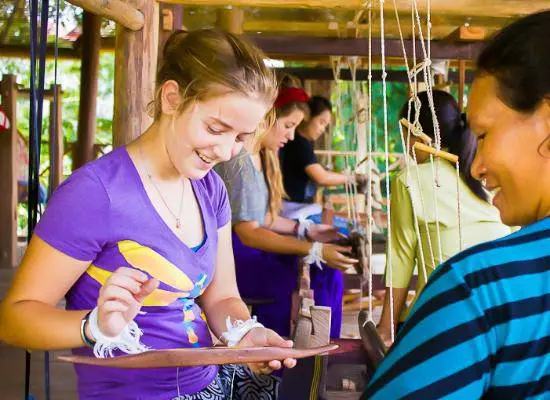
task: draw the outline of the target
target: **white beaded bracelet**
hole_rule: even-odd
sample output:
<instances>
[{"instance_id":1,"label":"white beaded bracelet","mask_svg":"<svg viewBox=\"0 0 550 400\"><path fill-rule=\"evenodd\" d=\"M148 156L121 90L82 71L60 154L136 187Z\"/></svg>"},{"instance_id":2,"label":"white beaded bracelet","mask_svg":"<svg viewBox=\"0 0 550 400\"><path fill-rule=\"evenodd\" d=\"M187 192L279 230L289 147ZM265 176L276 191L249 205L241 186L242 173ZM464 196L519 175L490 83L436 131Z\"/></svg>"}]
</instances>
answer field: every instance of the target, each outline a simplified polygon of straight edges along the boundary
<instances>
[{"instance_id":1,"label":"white beaded bracelet","mask_svg":"<svg viewBox=\"0 0 550 400\"><path fill-rule=\"evenodd\" d=\"M321 270L323 269L321 263L326 261L323 258L323 244L319 242L314 242L308 253L308 254L304 259L304 261L308 264L314 264Z\"/></svg>"},{"instance_id":2,"label":"white beaded bracelet","mask_svg":"<svg viewBox=\"0 0 550 400\"><path fill-rule=\"evenodd\" d=\"M104 335L99 328L98 321L98 307L95 307L90 314L88 321L90 332L95 342L93 349L94 355L98 358L113 357L113 350L118 349L128 354L137 354L149 350L149 348L141 343L140 339L143 333L139 328L135 321L130 321L128 325L123 329L121 333L114 337Z\"/></svg>"},{"instance_id":3,"label":"white beaded bracelet","mask_svg":"<svg viewBox=\"0 0 550 400\"><path fill-rule=\"evenodd\" d=\"M255 316L248 320L247 321L237 320L232 324L229 316L227 316L226 323L227 331L222 334L222 336L226 341L228 347L235 347L240 340L251 330L258 327L264 327L261 323L257 322L257 320Z\"/></svg>"},{"instance_id":4,"label":"white beaded bracelet","mask_svg":"<svg viewBox=\"0 0 550 400\"><path fill-rule=\"evenodd\" d=\"M300 217L298 221L297 237L300 239L306 239L307 232L315 223L311 220L307 219L303 217Z\"/></svg>"}]
</instances>

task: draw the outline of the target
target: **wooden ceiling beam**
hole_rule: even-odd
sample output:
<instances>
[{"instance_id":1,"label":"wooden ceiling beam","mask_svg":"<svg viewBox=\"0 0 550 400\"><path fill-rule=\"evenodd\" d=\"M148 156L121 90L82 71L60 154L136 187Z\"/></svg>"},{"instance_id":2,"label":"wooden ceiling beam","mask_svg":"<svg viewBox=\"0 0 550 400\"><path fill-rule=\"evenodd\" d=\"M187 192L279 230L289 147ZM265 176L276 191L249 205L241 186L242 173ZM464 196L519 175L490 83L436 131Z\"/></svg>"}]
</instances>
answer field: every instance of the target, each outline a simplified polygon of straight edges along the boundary
<instances>
[{"instance_id":1,"label":"wooden ceiling beam","mask_svg":"<svg viewBox=\"0 0 550 400\"><path fill-rule=\"evenodd\" d=\"M282 68L277 70L279 71L291 74L303 80L334 80L332 69L328 68ZM408 79L406 71L389 70L387 73L387 81L408 83ZM368 80L368 71L364 69L358 69L356 73L356 81L364 81ZM349 69L342 69L340 75L340 80L350 81L352 77ZM459 71L449 71L448 77L448 81L455 82L459 82ZM372 71L372 77L373 81L382 81L382 71L377 69ZM465 71L465 83L472 83L474 76L474 71Z\"/></svg>"},{"instance_id":2,"label":"wooden ceiling beam","mask_svg":"<svg viewBox=\"0 0 550 400\"><path fill-rule=\"evenodd\" d=\"M30 58L30 46L25 44L2 44L0 47L0 57L13 58ZM80 59L80 53L76 50L72 48L58 48L58 59ZM46 58L53 58L55 54L54 46L48 45L46 52Z\"/></svg>"},{"instance_id":3,"label":"wooden ceiling beam","mask_svg":"<svg viewBox=\"0 0 550 400\"><path fill-rule=\"evenodd\" d=\"M360 24L351 28L351 21L347 24L340 24L333 22L285 21L279 20L245 20L243 26L244 33L256 34L260 32L267 35L294 35L328 37L354 37L354 35L350 35L348 31L357 29L358 37L367 37L368 33L368 24ZM434 24L431 32L432 38L439 39L447 38L457 30L457 24L442 23L444 24ZM394 20L385 21L385 38L399 39L397 22ZM467 41L467 37L472 42L472 35L476 34L479 35L479 28L470 27L469 31L466 27L459 27L461 41ZM404 37L408 39L412 36L412 25L410 19L401 22L401 27ZM373 37L380 37L380 25L374 22L372 31ZM484 36L497 30L498 26L491 26L487 28L482 28Z\"/></svg>"},{"instance_id":4,"label":"wooden ceiling beam","mask_svg":"<svg viewBox=\"0 0 550 400\"><path fill-rule=\"evenodd\" d=\"M142 12L135 7L121 0L67 0L72 4L82 8L87 11L105 18L112 20L133 31L137 31L142 29L144 25L144 16Z\"/></svg>"},{"instance_id":5,"label":"wooden ceiling beam","mask_svg":"<svg viewBox=\"0 0 550 400\"><path fill-rule=\"evenodd\" d=\"M431 0L431 10L433 14L464 15L465 10L473 16L515 17L531 13L548 8L548 0L510 1L500 1L492 0L488 1L470 0ZM229 6L265 8L274 8L335 9L358 10L364 8L365 0L245 0L161 0L161 2L197 6L216 6L220 7ZM397 7L399 12L410 12L411 6L411 0L396 0ZM417 0L420 11L426 11L427 0ZM384 9L389 12L393 12L393 2L387 1Z\"/></svg>"},{"instance_id":6,"label":"wooden ceiling beam","mask_svg":"<svg viewBox=\"0 0 550 400\"><path fill-rule=\"evenodd\" d=\"M453 42L469 42L480 41L485 40L488 36L488 32L486 28L482 27L466 26L465 25L457 28L445 38L446 41Z\"/></svg>"},{"instance_id":7,"label":"wooden ceiling beam","mask_svg":"<svg viewBox=\"0 0 550 400\"><path fill-rule=\"evenodd\" d=\"M249 39L265 52L271 54L322 56L336 55L347 56L368 56L369 42L365 39L300 37L296 36L278 36L248 35ZM483 46L483 42L469 43L451 43L439 41L431 41L431 59L460 60L474 60ZM401 40L385 40L385 57L403 57ZM381 56L381 39L372 39L372 56ZM412 57L413 40L405 40L405 46L408 57ZM421 44L417 40L416 45L416 56L423 59Z\"/></svg>"}]
</instances>

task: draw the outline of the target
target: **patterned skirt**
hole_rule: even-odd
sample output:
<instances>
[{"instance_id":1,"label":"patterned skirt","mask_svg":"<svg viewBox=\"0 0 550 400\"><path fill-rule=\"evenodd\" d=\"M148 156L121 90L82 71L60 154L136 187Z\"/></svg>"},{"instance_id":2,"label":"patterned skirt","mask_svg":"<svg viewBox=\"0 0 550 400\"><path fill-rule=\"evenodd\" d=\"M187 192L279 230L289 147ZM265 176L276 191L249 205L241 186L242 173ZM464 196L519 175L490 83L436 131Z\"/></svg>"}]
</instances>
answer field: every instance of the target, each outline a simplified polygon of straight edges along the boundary
<instances>
[{"instance_id":1,"label":"patterned skirt","mask_svg":"<svg viewBox=\"0 0 550 400\"><path fill-rule=\"evenodd\" d=\"M245 366L241 365L221 365L218 374L212 383L200 392L193 394L177 396L173 400L276 400L280 381L277 377L270 375L256 375Z\"/></svg>"}]
</instances>

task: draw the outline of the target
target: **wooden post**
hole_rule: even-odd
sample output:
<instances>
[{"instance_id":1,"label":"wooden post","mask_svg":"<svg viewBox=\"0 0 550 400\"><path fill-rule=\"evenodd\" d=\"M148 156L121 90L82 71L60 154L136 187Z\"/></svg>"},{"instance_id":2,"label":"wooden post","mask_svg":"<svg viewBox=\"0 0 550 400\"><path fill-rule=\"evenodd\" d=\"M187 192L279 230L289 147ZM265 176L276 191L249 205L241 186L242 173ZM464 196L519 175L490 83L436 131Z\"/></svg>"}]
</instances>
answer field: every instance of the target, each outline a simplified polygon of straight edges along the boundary
<instances>
[{"instance_id":1,"label":"wooden post","mask_svg":"<svg viewBox=\"0 0 550 400\"><path fill-rule=\"evenodd\" d=\"M464 110L464 93L466 77L466 64L465 60L460 60L459 63L459 78L458 99L459 107L461 112L465 111Z\"/></svg>"},{"instance_id":2,"label":"wooden post","mask_svg":"<svg viewBox=\"0 0 550 400\"><path fill-rule=\"evenodd\" d=\"M96 125L96 108L98 85L99 63L99 54L101 42L100 31L101 21L101 17L85 11L83 19L83 29L81 45L82 56L81 71L81 80L79 112L78 130L72 169L75 170L93 159L93 145L95 141Z\"/></svg>"},{"instance_id":3,"label":"wooden post","mask_svg":"<svg viewBox=\"0 0 550 400\"><path fill-rule=\"evenodd\" d=\"M121 25L133 30L139 30L143 27L144 21L144 15L140 12L128 2L117 0L69 0L69 2L84 9L84 10L100 17L105 17L116 22Z\"/></svg>"},{"instance_id":4,"label":"wooden post","mask_svg":"<svg viewBox=\"0 0 550 400\"><path fill-rule=\"evenodd\" d=\"M50 191L55 190L63 180L63 157L64 151L63 147L64 143L64 139L62 123L62 94L60 85L52 85L51 90L55 92L57 102L55 105L53 101L50 102L50 121L49 138L50 172Z\"/></svg>"},{"instance_id":5,"label":"wooden post","mask_svg":"<svg viewBox=\"0 0 550 400\"><path fill-rule=\"evenodd\" d=\"M164 47L166 41L172 33L176 30L183 29L183 6L179 5L174 5L164 4L160 3L159 22L159 33L158 54L162 54Z\"/></svg>"},{"instance_id":6,"label":"wooden post","mask_svg":"<svg viewBox=\"0 0 550 400\"><path fill-rule=\"evenodd\" d=\"M124 145L136 138L151 124L152 120L147 113L147 105L154 99L159 33L159 6L156 1L146 0L128 0L128 4L140 9L144 16L144 25L141 31L133 32L119 25L116 31L115 60L114 108L113 131L113 142L114 146Z\"/></svg>"},{"instance_id":7,"label":"wooden post","mask_svg":"<svg viewBox=\"0 0 550 400\"><path fill-rule=\"evenodd\" d=\"M10 129L0 133L0 219L2 228L0 230L0 268L12 268L16 267L17 259L17 206L18 202L17 195L17 144L16 101L17 95L16 80L15 76L5 74L0 84L0 94L2 98L2 106L10 123Z\"/></svg>"},{"instance_id":8,"label":"wooden post","mask_svg":"<svg viewBox=\"0 0 550 400\"><path fill-rule=\"evenodd\" d=\"M243 34L244 10L239 8L229 7L225 7L227 8L222 8L217 11L217 18L216 25L217 27L230 33L236 34L238 35Z\"/></svg>"}]
</instances>

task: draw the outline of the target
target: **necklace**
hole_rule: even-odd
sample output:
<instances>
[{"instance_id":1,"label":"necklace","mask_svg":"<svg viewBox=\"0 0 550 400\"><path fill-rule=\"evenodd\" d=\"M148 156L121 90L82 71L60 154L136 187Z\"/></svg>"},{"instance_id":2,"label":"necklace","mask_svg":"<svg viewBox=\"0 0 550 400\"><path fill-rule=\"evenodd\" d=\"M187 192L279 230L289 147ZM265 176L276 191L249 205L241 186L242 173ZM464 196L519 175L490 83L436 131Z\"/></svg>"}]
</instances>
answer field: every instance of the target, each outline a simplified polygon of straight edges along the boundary
<instances>
[{"instance_id":1,"label":"necklace","mask_svg":"<svg viewBox=\"0 0 550 400\"><path fill-rule=\"evenodd\" d=\"M168 204L159 188L155 182L152 175L149 171L145 158L142 151L141 142L138 145L140 156L143 162L143 166L146 174L153 187L154 187L159 196L166 208L175 220L175 226L177 230L181 229L181 218L183 207L183 202L185 187L185 182L183 178L181 179L182 185L182 189L179 208L177 216L172 210Z\"/></svg>"}]
</instances>

